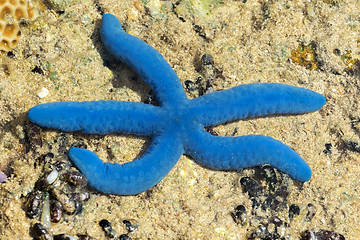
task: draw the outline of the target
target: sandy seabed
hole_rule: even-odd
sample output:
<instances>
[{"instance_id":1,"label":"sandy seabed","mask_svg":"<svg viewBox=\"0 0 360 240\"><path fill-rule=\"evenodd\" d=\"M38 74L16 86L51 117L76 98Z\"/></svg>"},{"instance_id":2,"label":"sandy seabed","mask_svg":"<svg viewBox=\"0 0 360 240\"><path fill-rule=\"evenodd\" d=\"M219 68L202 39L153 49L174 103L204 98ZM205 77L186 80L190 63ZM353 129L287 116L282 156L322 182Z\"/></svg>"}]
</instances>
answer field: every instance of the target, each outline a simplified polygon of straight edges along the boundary
<instances>
[{"instance_id":1,"label":"sandy seabed","mask_svg":"<svg viewBox=\"0 0 360 240\"><path fill-rule=\"evenodd\" d=\"M42 146L32 147L28 141L26 112L37 104L56 101L112 100L131 101L145 101L149 88L125 65L115 65L105 51L99 39L99 27L102 13L114 13L130 33L149 43L161 53L177 73L182 83L186 80L194 81L203 74L199 69L201 56L206 53L213 56L215 69L214 90L222 90L246 83L263 82L283 83L306 88L323 94L328 101L320 111L303 115L271 117L239 121L215 127L214 131L221 136L238 136L250 134L262 134L280 140L295 150L312 167L313 175L311 180L303 184L289 179L290 192L286 203L300 206L300 215L289 220L287 211L265 212L264 217L274 214L285 223L277 230L287 239L300 239L301 234L308 229L327 229L341 234L347 239L358 239L360 232L360 203L359 199L360 173L360 154L356 144L360 141L358 97L360 93L360 71L354 66L350 72L341 56L348 51L354 59L360 59L360 0L340 1L332 5L329 1L226 1L219 3L210 0L202 11L194 11L191 1L135 1L85 0L76 2L63 12L44 10L39 18L29 25L23 26L20 44L11 54L2 53L0 57L0 157L0 170L10 175L8 181L0 186L0 239L32 239L29 229L37 220L27 218L24 209L26 197L34 188L35 182L43 175L43 167L37 160L44 154L52 150L61 132L44 129L41 134ZM252 203L238 181L254 173L253 168L237 172L222 172L205 169L183 155L168 176L150 191L134 196L126 197L102 194L91 189L91 198L85 205L81 214L67 217L50 228L51 233L87 234L97 239L107 239L98 222L106 218L118 234L127 233L122 220L127 219L138 225L137 231L128 235L134 239L246 239L259 223L251 220L259 213L252 212ZM67 133L68 141L82 140L103 159L110 161L109 150L120 164L132 160L145 152L149 139L120 135L93 136L77 133ZM291 61L291 51L296 50L301 43L306 44L316 43L318 70L310 70ZM244 205L247 211L247 221L243 224L236 223L230 214L237 205ZM317 212L310 221L306 221L306 208L310 202ZM39 98L43 87L49 91L47 96ZM187 92L190 98L197 96ZM265 188L265 181L260 181Z\"/></svg>"}]
</instances>

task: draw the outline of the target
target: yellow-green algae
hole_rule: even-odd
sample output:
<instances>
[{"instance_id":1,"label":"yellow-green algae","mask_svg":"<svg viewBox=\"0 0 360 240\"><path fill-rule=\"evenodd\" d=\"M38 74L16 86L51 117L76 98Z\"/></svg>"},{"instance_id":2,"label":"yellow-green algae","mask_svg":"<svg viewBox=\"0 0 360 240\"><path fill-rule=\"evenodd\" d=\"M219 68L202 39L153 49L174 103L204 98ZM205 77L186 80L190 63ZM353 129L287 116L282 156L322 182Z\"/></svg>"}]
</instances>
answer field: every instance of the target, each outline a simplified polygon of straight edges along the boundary
<instances>
[{"instance_id":1,"label":"yellow-green algae","mask_svg":"<svg viewBox=\"0 0 360 240\"><path fill-rule=\"evenodd\" d=\"M297 49L291 51L291 60L295 63L299 64L300 66L304 66L308 69L310 70L314 70L318 69L318 65L316 50L316 44L313 42L309 43L311 44L305 45L303 44L305 43L300 43Z\"/></svg>"}]
</instances>

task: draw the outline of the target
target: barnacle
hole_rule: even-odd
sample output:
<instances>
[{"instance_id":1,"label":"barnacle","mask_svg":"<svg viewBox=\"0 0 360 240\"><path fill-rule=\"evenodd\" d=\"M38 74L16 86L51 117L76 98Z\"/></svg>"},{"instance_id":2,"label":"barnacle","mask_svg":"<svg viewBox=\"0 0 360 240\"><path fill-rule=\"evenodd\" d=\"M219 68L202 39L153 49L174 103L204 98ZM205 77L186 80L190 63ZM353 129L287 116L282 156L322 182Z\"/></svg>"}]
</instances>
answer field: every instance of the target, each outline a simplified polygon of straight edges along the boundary
<instances>
[{"instance_id":1,"label":"barnacle","mask_svg":"<svg viewBox=\"0 0 360 240\"><path fill-rule=\"evenodd\" d=\"M292 50L291 53L291 60L296 63L300 65L305 67L310 70L314 70L318 69L318 64L316 50L316 44L313 42L309 43L311 44L305 45L302 43L300 43L297 49L298 50Z\"/></svg>"},{"instance_id":2,"label":"barnacle","mask_svg":"<svg viewBox=\"0 0 360 240\"><path fill-rule=\"evenodd\" d=\"M30 1L24 0L0 0L0 50L5 51L9 51L15 48L19 41L20 37L20 28L19 23L21 19L32 20L36 19L39 14L39 0L34 0Z\"/></svg>"}]
</instances>

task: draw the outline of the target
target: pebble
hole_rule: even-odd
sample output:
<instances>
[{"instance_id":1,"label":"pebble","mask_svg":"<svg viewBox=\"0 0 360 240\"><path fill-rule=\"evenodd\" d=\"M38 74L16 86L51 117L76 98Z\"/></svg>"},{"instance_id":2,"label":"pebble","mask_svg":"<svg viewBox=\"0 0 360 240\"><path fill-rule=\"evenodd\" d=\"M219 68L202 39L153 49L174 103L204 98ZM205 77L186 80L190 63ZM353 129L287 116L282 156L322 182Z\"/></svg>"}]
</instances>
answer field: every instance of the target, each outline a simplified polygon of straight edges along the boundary
<instances>
[{"instance_id":1,"label":"pebble","mask_svg":"<svg viewBox=\"0 0 360 240\"><path fill-rule=\"evenodd\" d=\"M71 215L76 213L77 207L76 202L68 196L63 192L56 189L52 189L52 194L55 199L61 203L63 208L67 214Z\"/></svg>"},{"instance_id":2,"label":"pebble","mask_svg":"<svg viewBox=\"0 0 360 240\"><path fill-rule=\"evenodd\" d=\"M41 99L45 97L49 94L49 90L47 88L43 87L42 87L40 91L38 93L38 97Z\"/></svg>"},{"instance_id":3,"label":"pebble","mask_svg":"<svg viewBox=\"0 0 360 240\"><path fill-rule=\"evenodd\" d=\"M269 222L274 224L276 226L274 227L278 227L282 226L283 223L281 219L276 216L272 216L269 221Z\"/></svg>"},{"instance_id":4,"label":"pebble","mask_svg":"<svg viewBox=\"0 0 360 240\"><path fill-rule=\"evenodd\" d=\"M88 201L90 198L90 193L88 192L74 192L76 193L72 193L68 194L70 198L71 198L76 201L81 203L84 202Z\"/></svg>"},{"instance_id":5,"label":"pebble","mask_svg":"<svg viewBox=\"0 0 360 240\"><path fill-rule=\"evenodd\" d=\"M78 238L68 234L58 234L60 235L55 235L54 238L54 240L78 240Z\"/></svg>"},{"instance_id":6,"label":"pebble","mask_svg":"<svg viewBox=\"0 0 360 240\"><path fill-rule=\"evenodd\" d=\"M63 215L63 209L61 203L59 201L53 200L52 202L51 200L50 211L51 222L57 223L60 222L61 219Z\"/></svg>"},{"instance_id":7,"label":"pebble","mask_svg":"<svg viewBox=\"0 0 360 240\"><path fill-rule=\"evenodd\" d=\"M31 219L39 218L43 204L43 197L44 193L40 191L36 191L31 193L30 194L28 197L26 215Z\"/></svg>"},{"instance_id":8,"label":"pebble","mask_svg":"<svg viewBox=\"0 0 360 240\"><path fill-rule=\"evenodd\" d=\"M235 208L234 212L231 213L232 216L234 221L237 223L239 223L244 224L246 220L246 209L244 205L239 205Z\"/></svg>"},{"instance_id":9,"label":"pebble","mask_svg":"<svg viewBox=\"0 0 360 240\"><path fill-rule=\"evenodd\" d=\"M59 172L55 169L53 169L53 170L47 173L41 178L37 181L36 186L39 190L46 191L57 179L59 175Z\"/></svg>"},{"instance_id":10,"label":"pebble","mask_svg":"<svg viewBox=\"0 0 360 240\"><path fill-rule=\"evenodd\" d=\"M99 225L104 231L109 238L115 238L115 236L116 236L112 227L109 221L105 219L104 219L99 222Z\"/></svg>"},{"instance_id":11,"label":"pebble","mask_svg":"<svg viewBox=\"0 0 360 240\"><path fill-rule=\"evenodd\" d=\"M312 220L316 213L316 207L310 203L307 205L307 209L308 211L305 218L306 220L306 221L310 222Z\"/></svg>"},{"instance_id":12,"label":"pebble","mask_svg":"<svg viewBox=\"0 0 360 240\"><path fill-rule=\"evenodd\" d=\"M291 218L291 219L300 214L300 209L296 204L292 204L289 208L289 218Z\"/></svg>"},{"instance_id":13,"label":"pebble","mask_svg":"<svg viewBox=\"0 0 360 240\"><path fill-rule=\"evenodd\" d=\"M332 144L330 143L326 143L325 146L325 150L323 150L323 153L327 154L331 154L331 152Z\"/></svg>"},{"instance_id":14,"label":"pebble","mask_svg":"<svg viewBox=\"0 0 360 240\"><path fill-rule=\"evenodd\" d=\"M342 235L333 231L323 230L316 231L312 230L306 230L303 234L302 240L345 240L345 237Z\"/></svg>"},{"instance_id":15,"label":"pebble","mask_svg":"<svg viewBox=\"0 0 360 240\"><path fill-rule=\"evenodd\" d=\"M258 196L263 194L263 190L264 190L262 186L255 180L248 177L245 177L241 178L240 182L242 186L244 191L251 197L258 197Z\"/></svg>"},{"instance_id":16,"label":"pebble","mask_svg":"<svg viewBox=\"0 0 360 240\"><path fill-rule=\"evenodd\" d=\"M274 239L269 237L271 237L271 235L268 230L267 227L261 224L261 225L258 226L254 231L250 233L249 238L250 239L260 238L261 239Z\"/></svg>"},{"instance_id":17,"label":"pebble","mask_svg":"<svg viewBox=\"0 0 360 240\"><path fill-rule=\"evenodd\" d=\"M275 170L272 166L268 165L265 164L260 167L262 176L263 176L268 184L270 192L275 190L275 186L278 182Z\"/></svg>"},{"instance_id":18,"label":"pebble","mask_svg":"<svg viewBox=\"0 0 360 240\"><path fill-rule=\"evenodd\" d=\"M53 240L53 236L49 233L43 225L39 223L35 223L32 228L32 232L33 232L35 237L36 237L40 240Z\"/></svg>"},{"instance_id":19,"label":"pebble","mask_svg":"<svg viewBox=\"0 0 360 240\"><path fill-rule=\"evenodd\" d=\"M123 220L123 223L128 231L130 233L136 230L136 226L132 224L129 220Z\"/></svg>"},{"instance_id":20,"label":"pebble","mask_svg":"<svg viewBox=\"0 0 360 240\"><path fill-rule=\"evenodd\" d=\"M69 170L62 174L62 177L68 182L80 188L85 187L87 184L87 180L85 176L79 172L77 171L73 171Z\"/></svg>"},{"instance_id":21,"label":"pebble","mask_svg":"<svg viewBox=\"0 0 360 240\"><path fill-rule=\"evenodd\" d=\"M76 235L78 236L78 240L95 240L95 239L87 235L81 234L80 235Z\"/></svg>"},{"instance_id":22,"label":"pebble","mask_svg":"<svg viewBox=\"0 0 360 240\"><path fill-rule=\"evenodd\" d=\"M121 234L119 237L119 240L131 240L131 236L130 238L129 236L125 234Z\"/></svg>"},{"instance_id":23,"label":"pebble","mask_svg":"<svg viewBox=\"0 0 360 240\"><path fill-rule=\"evenodd\" d=\"M7 177L4 173L0 171L0 183L5 183L7 181Z\"/></svg>"},{"instance_id":24,"label":"pebble","mask_svg":"<svg viewBox=\"0 0 360 240\"><path fill-rule=\"evenodd\" d=\"M358 143L359 142L357 142L350 140L346 140L345 142L344 140L345 147L349 149L351 151L360 153L360 147Z\"/></svg>"}]
</instances>

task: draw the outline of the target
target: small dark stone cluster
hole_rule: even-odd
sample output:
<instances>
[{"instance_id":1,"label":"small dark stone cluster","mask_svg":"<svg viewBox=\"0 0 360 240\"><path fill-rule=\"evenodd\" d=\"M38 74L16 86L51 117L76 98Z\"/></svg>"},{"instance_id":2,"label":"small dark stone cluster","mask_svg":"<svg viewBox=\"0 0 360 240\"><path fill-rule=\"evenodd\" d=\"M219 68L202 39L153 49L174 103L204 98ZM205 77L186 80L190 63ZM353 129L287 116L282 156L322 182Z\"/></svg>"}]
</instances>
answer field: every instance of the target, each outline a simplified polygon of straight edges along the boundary
<instances>
[{"instance_id":1,"label":"small dark stone cluster","mask_svg":"<svg viewBox=\"0 0 360 240\"><path fill-rule=\"evenodd\" d=\"M39 157L35 162L35 166L43 166L43 174L35 184L33 191L26 196L26 200L24 204L24 208L27 216L31 219L36 219L40 222L33 225L31 229L31 233L35 239L67 239L72 240L77 239L81 240L88 239L92 239L90 236L80 235L76 237L66 234L61 234L53 236L48 230L52 223L58 223L68 215L76 215L82 212L83 204L91 198L87 188L87 179L72 165L67 156L69 141L66 134L60 134L58 138L53 143L47 142L48 146L51 151ZM33 150L43 145L40 135L41 131L35 124L29 124L27 130L27 138L29 142L30 149ZM77 143L74 145L83 147L84 143Z\"/></svg>"},{"instance_id":2,"label":"small dark stone cluster","mask_svg":"<svg viewBox=\"0 0 360 240\"><path fill-rule=\"evenodd\" d=\"M47 165L44 170L45 174L36 182L34 191L29 194L27 198L27 202L25 208L28 217L32 219L38 219L41 217L46 218L46 216L40 216L48 213L43 212L47 210L45 205L49 205L49 211L51 222L56 223L60 221L64 213L69 215L78 214L82 211L82 205L90 198L90 194L86 191L85 186L87 186L87 179L78 170L72 170L69 161L58 160L52 165Z\"/></svg>"},{"instance_id":3,"label":"small dark stone cluster","mask_svg":"<svg viewBox=\"0 0 360 240\"><path fill-rule=\"evenodd\" d=\"M248 195L252 204L251 209L248 211L244 205L238 205L231 213L233 220L238 224L245 226L249 226L248 229L247 239L277 240L275 239L283 240L290 239L290 233L285 229L289 229L292 219L302 217L304 222L311 222L316 213L316 207L311 203L301 206L289 203L287 199L290 193L290 179L287 175L282 173L268 165L264 165L257 168L254 177L244 177L240 179L240 183L244 192ZM337 239L342 240L342 235L334 232L322 230L317 232L308 229L303 235L303 240L328 240Z\"/></svg>"},{"instance_id":4,"label":"small dark stone cluster","mask_svg":"<svg viewBox=\"0 0 360 240\"><path fill-rule=\"evenodd\" d=\"M95 239L87 235L83 234L78 234L76 237L68 234L59 234L54 236L40 223L35 223L31 229L31 235L35 238L33 239L44 240L95 240Z\"/></svg>"},{"instance_id":5,"label":"small dark stone cluster","mask_svg":"<svg viewBox=\"0 0 360 240\"><path fill-rule=\"evenodd\" d=\"M128 235L130 234L136 230L138 226L137 224L133 224L128 220L123 220L122 222L125 226L127 230L127 234L122 234L118 236L118 238L116 233L113 229L112 226L108 220L104 219L99 222L99 226L102 228L105 233L110 239L114 239L125 240L131 240L131 237Z\"/></svg>"},{"instance_id":6,"label":"small dark stone cluster","mask_svg":"<svg viewBox=\"0 0 360 240\"><path fill-rule=\"evenodd\" d=\"M215 70L213 57L209 54L203 54L200 60L200 66L199 70L200 76L197 77L195 81L189 80L184 81L184 86L187 92L188 92L195 97L198 97L211 92L213 91L213 84L215 77Z\"/></svg>"}]
</instances>

